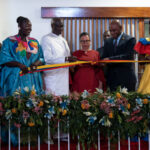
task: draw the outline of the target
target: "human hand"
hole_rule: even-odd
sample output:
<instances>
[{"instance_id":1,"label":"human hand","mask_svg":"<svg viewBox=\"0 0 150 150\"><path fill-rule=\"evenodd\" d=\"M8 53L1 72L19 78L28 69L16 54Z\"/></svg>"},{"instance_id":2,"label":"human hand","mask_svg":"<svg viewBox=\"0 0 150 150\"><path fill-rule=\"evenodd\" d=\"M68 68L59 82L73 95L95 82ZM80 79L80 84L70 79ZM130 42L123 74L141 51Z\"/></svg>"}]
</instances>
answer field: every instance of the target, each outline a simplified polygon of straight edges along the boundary
<instances>
[{"instance_id":1,"label":"human hand","mask_svg":"<svg viewBox=\"0 0 150 150\"><path fill-rule=\"evenodd\" d=\"M92 60L91 65L95 65L99 63L93 61Z\"/></svg>"},{"instance_id":2,"label":"human hand","mask_svg":"<svg viewBox=\"0 0 150 150\"><path fill-rule=\"evenodd\" d=\"M150 60L150 55L146 55L145 58L146 60Z\"/></svg>"},{"instance_id":3,"label":"human hand","mask_svg":"<svg viewBox=\"0 0 150 150\"><path fill-rule=\"evenodd\" d=\"M42 64L43 63L39 60L30 65L31 72L32 71L33 71L37 70L37 66L41 66Z\"/></svg>"},{"instance_id":4,"label":"human hand","mask_svg":"<svg viewBox=\"0 0 150 150\"><path fill-rule=\"evenodd\" d=\"M105 58L102 60L111 60L109 58Z\"/></svg>"},{"instance_id":5,"label":"human hand","mask_svg":"<svg viewBox=\"0 0 150 150\"><path fill-rule=\"evenodd\" d=\"M77 57L75 56L68 56L70 57L65 57L65 61L73 62L77 61Z\"/></svg>"},{"instance_id":6,"label":"human hand","mask_svg":"<svg viewBox=\"0 0 150 150\"><path fill-rule=\"evenodd\" d=\"M24 74L28 73L29 69L28 71L28 67L20 63L19 62L18 66L21 70L23 74Z\"/></svg>"},{"instance_id":7,"label":"human hand","mask_svg":"<svg viewBox=\"0 0 150 150\"><path fill-rule=\"evenodd\" d=\"M106 66L106 63L101 63L99 64L103 67ZM106 59L106 61L111 59L108 58L104 58L103 60L102 58L102 62L104 60L105 61Z\"/></svg>"},{"instance_id":8,"label":"human hand","mask_svg":"<svg viewBox=\"0 0 150 150\"><path fill-rule=\"evenodd\" d=\"M30 64L30 69L32 72L36 70L37 69L37 65L32 64L31 66Z\"/></svg>"},{"instance_id":9,"label":"human hand","mask_svg":"<svg viewBox=\"0 0 150 150\"><path fill-rule=\"evenodd\" d=\"M41 66L43 64L42 61L38 60L31 65L36 66Z\"/></svg>"}]
</instances>

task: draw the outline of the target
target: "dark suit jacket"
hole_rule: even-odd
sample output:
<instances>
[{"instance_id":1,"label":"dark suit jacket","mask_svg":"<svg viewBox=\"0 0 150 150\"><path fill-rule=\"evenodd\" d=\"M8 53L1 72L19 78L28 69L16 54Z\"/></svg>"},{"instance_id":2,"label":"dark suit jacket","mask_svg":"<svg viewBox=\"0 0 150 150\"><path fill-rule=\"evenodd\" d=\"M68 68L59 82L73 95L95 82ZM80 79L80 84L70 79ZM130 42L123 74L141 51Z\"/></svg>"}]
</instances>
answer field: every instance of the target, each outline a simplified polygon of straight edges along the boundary
<instances>
[{"instance_id":1,"label":"dark suit jacket","mask_svg":"<svg viewBox=\"0 0 150 150\"><path fill-rule=\"evenodd\" d=\"M100 55L100 59L103 59L104 47L100 47L102 48L98 48L97 51L98 51Z\"/></svg>"},{"instance_id":2,"label":"dark suit jacket","mask_svg":"<svg viewBox=\"0 0 150 150\"><path fill-rule=\"evenodd\" d=\"M116 88L119 86L128 88L129 91L134 91L135 89L136 79L134 69L134 64L132 63L112 63L107 65L108 68L106 78L107 84L112 91L117 89ZM131 37L126 34L124 32L116 48L114 47L113 38L110 38L105 41L104 48L103 58L109 58L112 60L133 60L134 58L134 52L133 48L136 42L135 38Z\"/></svg>"}]
</instances>

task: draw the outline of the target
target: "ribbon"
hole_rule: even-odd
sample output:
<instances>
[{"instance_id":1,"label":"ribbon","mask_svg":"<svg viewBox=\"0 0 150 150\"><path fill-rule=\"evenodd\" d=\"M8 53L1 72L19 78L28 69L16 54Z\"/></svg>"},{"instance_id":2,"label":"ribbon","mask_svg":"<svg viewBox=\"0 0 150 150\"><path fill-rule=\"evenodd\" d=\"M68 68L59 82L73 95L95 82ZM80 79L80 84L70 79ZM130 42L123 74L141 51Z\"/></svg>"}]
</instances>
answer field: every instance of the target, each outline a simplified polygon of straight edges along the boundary
<instances>
[{"instance_id":1,"label":"ribbon","mask_svg":"<svg viewBox=\"0 0 150 150\"><path fill-rule=\"evenodd\" d=\"M82 64L87 64L91 63L89 64L105 63L145 63L150 62L150 60L138 60L140 61L134 60L100 60L98 61L78 61L69 63L53 64L47 65L37 66L36 70L32 71L31 70L29 66L28 68L29 72L28 73L38 72L50 70L54 70L55 69L68 67ZM20 75L21 76L25 75L23 74L21 70Z\"/></svg>"}]
</instances>

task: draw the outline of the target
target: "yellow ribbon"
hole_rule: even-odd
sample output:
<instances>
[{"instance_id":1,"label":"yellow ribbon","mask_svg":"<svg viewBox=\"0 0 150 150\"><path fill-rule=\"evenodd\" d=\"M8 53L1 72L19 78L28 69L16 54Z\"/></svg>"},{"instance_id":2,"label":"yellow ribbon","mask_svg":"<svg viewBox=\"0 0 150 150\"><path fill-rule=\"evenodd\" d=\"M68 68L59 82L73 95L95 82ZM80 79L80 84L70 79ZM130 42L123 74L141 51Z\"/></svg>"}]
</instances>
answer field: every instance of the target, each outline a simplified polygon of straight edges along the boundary
<instances>
[{"instance_id":1,"label":"yellow ribbon","mask_svg":"<svg viewBox=\"0 0 150 150\"><path fill-rule=\"evenodd\" d=\"M47 65L37 66L37 69L43 69L55 67L64 67L69 65L72 66L76 65L89 63L93 64L100 63L145 63L150 62L150 60L138 60L140 61L136 60L102 60L98 61L79 61L68 63L53 64ZM29 66L28 68L29 72L31 70ZM19 73L22 74L22 71Z\"/></svg>"}]
</instances>

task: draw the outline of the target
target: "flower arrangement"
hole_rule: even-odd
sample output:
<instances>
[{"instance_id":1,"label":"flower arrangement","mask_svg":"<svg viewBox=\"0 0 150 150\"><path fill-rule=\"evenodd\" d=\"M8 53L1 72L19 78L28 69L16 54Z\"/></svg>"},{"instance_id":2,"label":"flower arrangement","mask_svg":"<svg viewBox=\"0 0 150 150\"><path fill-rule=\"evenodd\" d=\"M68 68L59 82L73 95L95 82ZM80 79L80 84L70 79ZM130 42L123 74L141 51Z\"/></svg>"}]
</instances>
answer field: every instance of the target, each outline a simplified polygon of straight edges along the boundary
<instances>
[{"instance_id":1,"label":"flower arrangement","mask_svg":"<svg viewBox=\"0 0 150 150\"><path fill-rule=\"evenodd\" d=\"M22 128L22 134L27 135L27 131L29 131L33 134L40 134L42 138L47 134L48 120L50 120L51 133L57 132L57 124L59 120L61 129L64 132L69 132L72 138L79 136L79 141L82 143L86 142L89 146L97 141L97 133L99 129L103 136L117 137L118 131L120 132L121 138L126 138L128 135L132 137L140 133L141 137L145 135L149 129L150 117L150 95L143 95L139 93L133 92L127 92L127 89L123 88L124 89L119 88L113 93L109 92L103 93L103 91L99 89L93 94L89 94L87 90L80 94L78 93L73 93L69 96L63 96L45 95L37 96L33 86L33 90L29 91L28 88L25 88L26 94L22 95L19 90L14 93L14 96L4 97L6 98L0 97L0 120L2 125L7 126L8 119L16 128Z\"/></svg>"}]
</instances>

